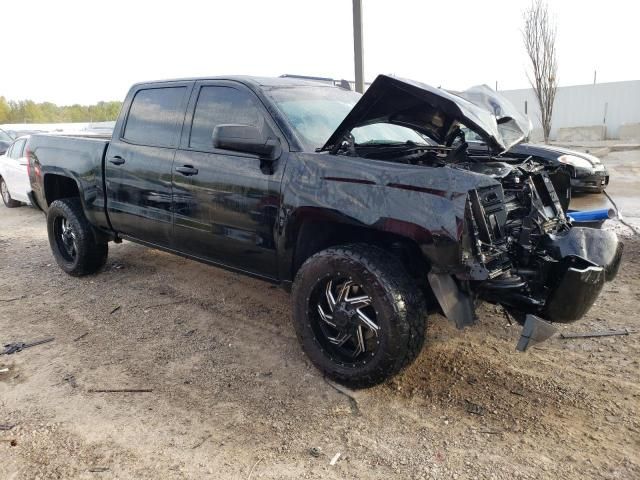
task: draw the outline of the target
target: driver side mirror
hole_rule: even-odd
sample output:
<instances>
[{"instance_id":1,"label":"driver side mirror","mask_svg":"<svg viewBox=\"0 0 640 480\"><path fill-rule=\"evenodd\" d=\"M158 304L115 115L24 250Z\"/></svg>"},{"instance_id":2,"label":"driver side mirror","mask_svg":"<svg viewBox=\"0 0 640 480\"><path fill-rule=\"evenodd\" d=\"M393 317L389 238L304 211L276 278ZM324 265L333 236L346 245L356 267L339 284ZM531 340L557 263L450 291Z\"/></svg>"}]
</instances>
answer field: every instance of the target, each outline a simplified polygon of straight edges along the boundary
<instances>
[{"instance_id":1,"label":"driver side mirror","mask_svg":"<svg viewBox=\"0 0 640 480\"><path fill-rule=\"evenodd\" d=\"M261 130L255 126L238 124L222 124L216 126L213 131L212 139L214 148L224 149L234 151L259 155L263 159L274 161L281 155L281 147L279 139L275 137L268 137L262 134Z\"/></svg>"}]
</instances>

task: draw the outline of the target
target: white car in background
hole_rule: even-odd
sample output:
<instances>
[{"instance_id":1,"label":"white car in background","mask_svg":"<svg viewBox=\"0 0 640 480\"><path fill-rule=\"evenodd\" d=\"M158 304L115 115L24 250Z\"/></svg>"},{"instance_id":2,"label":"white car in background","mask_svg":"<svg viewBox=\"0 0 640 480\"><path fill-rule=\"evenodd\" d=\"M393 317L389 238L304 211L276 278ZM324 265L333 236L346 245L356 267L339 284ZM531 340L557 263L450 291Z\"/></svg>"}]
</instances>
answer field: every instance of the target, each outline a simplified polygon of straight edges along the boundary
<instances>
[{"instance_id":1,"label":"white car in background","mask_svg":"<svg viewBox=\"0 0 640 480\"><path fill-rule=\"evenodd\" d=\"M22 136L15 140L4 155L0 156L0 192L3 202L7 208L13 208L30 203L27 193L30 189L30 184L28 174L27 158L24 154L25 147L28 136Z\"/></svg>"}]
</instances>

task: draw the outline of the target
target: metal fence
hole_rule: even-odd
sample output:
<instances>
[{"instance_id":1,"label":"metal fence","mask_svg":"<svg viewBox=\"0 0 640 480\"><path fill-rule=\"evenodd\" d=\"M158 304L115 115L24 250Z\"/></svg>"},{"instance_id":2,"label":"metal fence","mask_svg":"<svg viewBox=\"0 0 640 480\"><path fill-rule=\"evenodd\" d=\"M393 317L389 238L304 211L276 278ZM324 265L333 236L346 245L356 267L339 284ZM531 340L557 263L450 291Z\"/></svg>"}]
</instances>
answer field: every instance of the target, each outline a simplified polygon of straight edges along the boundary
<instances>
[{"instance_id":1,"label":"metal fence","mask_svg":"<svg viewBox=\"0 0 640 480\"><path fill-rule=\"evenodd\" d=\"M559 87L556 96L552 121L551 139L557 138L559 128L595 126L606 126L605 132L606 138L615 139L619 138L619 129L622 124L640 123L640 80ZM527 114L531 120L535 129L541 129L539 111L533 90L529 89L499 91L506 97L522 112Z\"/></svg>"}]
</instances>

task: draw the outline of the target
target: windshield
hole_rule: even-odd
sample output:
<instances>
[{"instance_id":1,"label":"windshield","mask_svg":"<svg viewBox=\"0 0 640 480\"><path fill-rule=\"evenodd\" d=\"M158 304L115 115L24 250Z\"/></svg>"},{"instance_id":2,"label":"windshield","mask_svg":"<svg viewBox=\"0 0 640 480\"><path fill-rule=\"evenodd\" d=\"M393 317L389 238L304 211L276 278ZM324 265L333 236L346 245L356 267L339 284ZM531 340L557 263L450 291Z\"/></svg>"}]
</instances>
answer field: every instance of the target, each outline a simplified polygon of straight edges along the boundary
<instances>
[{"instance_id":1,"label":"windshield","mask_svg":"<svg viewBox=\"0 0 640 480\"><path fill-rule=\"evenodd\" d=\"M477 133L467 128L468 127L461 126L461 129L465 136L465 139L467 142L484 143L484 139Z\"/></svg>"},{"instance_id":2,"label":"windshield","mask_svg":"<svg viewBox=\"0 0 640 480\"><path fill-rule=\"evenodd\" d=\"M311 86L275 88L268 92L290 123L301 140L309 150L314 150L322 147L358 101L362 96L355 92L333 87ZM351 132L354 137L356 144L393 144L411 142L422 144L427 144L425 138L413 130L402 126L385 123L377 123L355 128Z\"/></svg>"}]
</instances>

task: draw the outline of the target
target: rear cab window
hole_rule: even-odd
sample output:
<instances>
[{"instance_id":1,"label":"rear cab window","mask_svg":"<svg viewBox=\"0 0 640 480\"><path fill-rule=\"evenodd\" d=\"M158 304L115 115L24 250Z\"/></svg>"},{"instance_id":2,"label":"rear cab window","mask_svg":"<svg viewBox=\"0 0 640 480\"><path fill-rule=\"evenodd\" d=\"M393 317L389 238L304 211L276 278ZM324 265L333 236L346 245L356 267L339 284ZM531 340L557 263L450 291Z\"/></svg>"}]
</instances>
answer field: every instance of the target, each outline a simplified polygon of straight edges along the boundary
<instances>
[{"instance_id":1,"label":"rear cab window","mask_svg":"<svg viewBox=\"0 0 640 480\"><path fill-rule=\"evenodd\" d=\"M184 100L187 89L184 85L172 87L164 87L141 89L134 96L128 115L123 134L123 138L126 142L142 145L161 147L177 147L180 131L184 114Z\"/></svg>"}]
</instances>

